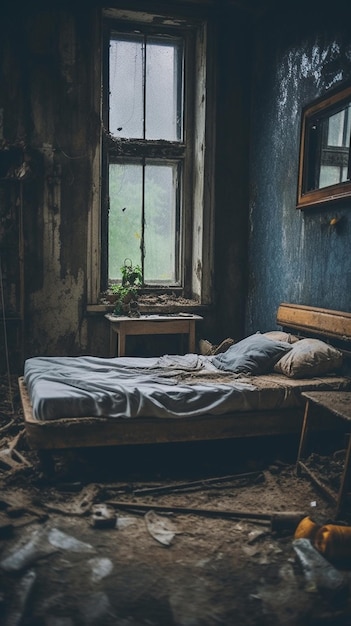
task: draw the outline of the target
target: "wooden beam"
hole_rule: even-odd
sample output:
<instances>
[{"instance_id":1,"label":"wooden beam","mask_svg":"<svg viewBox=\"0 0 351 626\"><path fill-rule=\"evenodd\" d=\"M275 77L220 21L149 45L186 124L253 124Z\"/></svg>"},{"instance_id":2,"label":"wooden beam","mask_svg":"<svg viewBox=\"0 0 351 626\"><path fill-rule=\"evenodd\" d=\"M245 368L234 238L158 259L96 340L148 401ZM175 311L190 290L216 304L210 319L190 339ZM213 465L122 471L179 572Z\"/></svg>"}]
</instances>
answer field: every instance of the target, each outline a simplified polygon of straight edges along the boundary
<instances>
[{"instance_id":1,"label":"wooden beam","mask_svg":"<svg viewBox=\"0 0 351 626\"><path fill-rule=\"evenodd\" d=\"M329 337L337 338L344 341L351 341L351 313L340 311L293 304L283 303L278 307L277 318L277 323L283 327L292 328L304 332L312 333Z\"/></svg>"}]
</instances>

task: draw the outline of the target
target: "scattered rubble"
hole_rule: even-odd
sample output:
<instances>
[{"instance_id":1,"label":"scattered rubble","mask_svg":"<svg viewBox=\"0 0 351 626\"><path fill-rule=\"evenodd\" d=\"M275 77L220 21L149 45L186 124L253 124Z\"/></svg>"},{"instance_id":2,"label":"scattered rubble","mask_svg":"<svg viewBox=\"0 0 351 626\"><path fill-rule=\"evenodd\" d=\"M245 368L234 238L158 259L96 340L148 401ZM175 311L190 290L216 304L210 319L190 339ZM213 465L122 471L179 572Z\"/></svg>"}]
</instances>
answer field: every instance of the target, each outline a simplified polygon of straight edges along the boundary
<instances>
[{"instance_id":1,"label":"scattered rubble","mask_svg":"<svg viewBox=\"0 0 351 626\"><path fill-rule=\"evenodd\" d=\"M57 475L49 480L42 472L35 454L27 445L19 401L14 380L14 412L8 399L6 384L0 385L0 575L0 623L6 626L107 626L180 625L209 626L239 623L245 626L299 626L303 624L342 624L351 617L350 581L351 563L339 567L302 540L294 539L294 531L304 515L326 524L333 520L333 508L305 478L296 476L294 463L275 457L267 465L263 441L238 467L235 461L241 450L227 441L216 455L214 445L201 461L198 447L190 453L192 464L187 464L185 447L170 448L164 457L161 451L111 451L65 454L56 463ZM340 453L321 459L317 456L308 459L329 478L338 476Z\"/></svg>"}]
</instances>

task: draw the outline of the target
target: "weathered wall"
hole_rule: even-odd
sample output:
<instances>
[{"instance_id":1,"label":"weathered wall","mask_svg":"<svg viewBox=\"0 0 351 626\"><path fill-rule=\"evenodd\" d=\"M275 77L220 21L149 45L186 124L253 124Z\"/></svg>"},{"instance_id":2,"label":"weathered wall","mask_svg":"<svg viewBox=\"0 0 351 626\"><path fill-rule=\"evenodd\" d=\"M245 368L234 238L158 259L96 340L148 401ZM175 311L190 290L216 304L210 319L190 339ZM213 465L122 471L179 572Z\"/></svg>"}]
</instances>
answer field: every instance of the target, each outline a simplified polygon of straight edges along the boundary
<instances>
[{"instance_id":1,"label":"weathered wall","mask_svg":"<svg viewBox=\"0 0 351 626\"><path fill-rule=\"evenodd\" d=\"M0 105L3 110L3 138L10 142L24 141L37 151L38 161L33 182L24 184L25 291L25 322L26 354L77 354L88 350L88 323L86 316L87 217L91 203L92 178L91 163L98 138L99 122L94 114L92 82L94 78L92 70L95 18L95 11L76 12L70 8L56 9L27 7L17 13L13 6L0 23L1 35L1 88ZM97 325L95 347L99 351L99 325Z\"/></svg>"},{"instance_id":2,"label":"weathered wall","mask_svg":"<svg viewBox=\"0 0 351 626\"><path fill-rule=\"evenodd\" d=\"M248 208L249 127L250 111L252 31L247 16L238 14L233 9L222 13L219 26L217 86L218 86L217 119L216 199L215 242L215 321L212 340L218 342L227 337L239 338L243 335L247 280L247 224Z\"/></svg>"},{"instance_id":3,"label":"weathered wall","mask_svg":"<svg viewBox=\"0 0 351 626\"><path fill-rule=\"evenodd\" d=\"M25 239L25 355L72 355L84 353L107 355L109 347L109 327L103 315L87 315L87 241L88 215L91 208L93 183L92 164L98 142L100 122L97 109L94 65L98 56L96 52L99 12L92 1L82 8L79 3L27 3L20 11L10 2L0 21L0 107L3 111L3 137L11 143L22 139L38 152L38 165L35 179L25 187L24 229ZM248 153L248 96L250 81L250 41L247 36L247 17L234 9L227 9L225 13L216 14L219 24L216 57L218 61L217 83L218 87L216 145L216 205L215 209L216 249L215 275L216 295L214 309L208 314L200 332L214 342L230 335L240 335L243 329L246 280L246 244Z\"/></svg>"},{"instance_id":4,"label":"weathered wall","mask_svg":"<svg viewBox=\"0 0 351 626\"><path fill-rule=\"evenodd\" d=\"M342 207L332 204L325 208L301 211L296 209L301 110L306 105L329 90L351 78L351 55L350 4L337 2L323 14L323 9L307 12L305 4L303 9L284 10L284 14L258 24L256 35L255 61L250 160L249 286L246 327L246 333L275 328L275 313L280 302L284 301L342 310L351 311L351 201ZM330 219L336 215L343 218L338 228L329 227Z\"/></svg>"}]
</instances>

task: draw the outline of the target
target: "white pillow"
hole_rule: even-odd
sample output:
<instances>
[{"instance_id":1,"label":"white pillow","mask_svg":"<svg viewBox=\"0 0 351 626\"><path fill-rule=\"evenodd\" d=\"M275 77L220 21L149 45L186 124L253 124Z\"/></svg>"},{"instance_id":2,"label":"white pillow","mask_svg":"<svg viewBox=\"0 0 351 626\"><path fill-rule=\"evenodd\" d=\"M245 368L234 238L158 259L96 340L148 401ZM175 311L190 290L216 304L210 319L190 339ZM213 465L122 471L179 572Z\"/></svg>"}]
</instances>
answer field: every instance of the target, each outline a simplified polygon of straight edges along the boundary
<instances>
[{"instance_id":1,"label":"white pillow","mask_svg":"<svg viewBox=\"0 0 351 626\"><path fill-rule=\"evenodd\" d=\"M304 338L293 344L292 349L277 362L274 367L274 371L285 375L291 378L307 378L324 375L339 370L343 362L343 356L341 351L318 339Z\"/></svg>"}]
</instances>

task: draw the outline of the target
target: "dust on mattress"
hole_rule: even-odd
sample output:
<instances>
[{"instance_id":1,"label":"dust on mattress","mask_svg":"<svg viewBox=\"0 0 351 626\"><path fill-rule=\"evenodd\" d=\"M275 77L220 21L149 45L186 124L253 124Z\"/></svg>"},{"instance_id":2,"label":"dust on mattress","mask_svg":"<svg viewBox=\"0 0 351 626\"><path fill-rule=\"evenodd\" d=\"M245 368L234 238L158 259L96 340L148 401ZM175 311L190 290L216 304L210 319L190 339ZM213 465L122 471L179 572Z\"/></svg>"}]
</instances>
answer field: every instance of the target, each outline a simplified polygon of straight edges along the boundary
<instances>
[{"instance_id":1,"label":"dust on mattress","mask_svg":"<svg viewBox=\"0 0 351 626\"><path fill-rule=\"evenodd\" d=\"M294 380L275 373L256 376L238 375L221 371L212 363L213 357L194 354L183 355L167 355L160 357L125 357L107 358L87 356L75 357L35 357L25 360L24 379L32 405L34 418L40 421L82 417L140 418L144 417L167 418L178 418L208 415L220 415L236 412L272 410L302 406L301 391L314 390L337 390L350 388L350 379L332 375L318 378Z\"/></svg>"}]
</instances>

